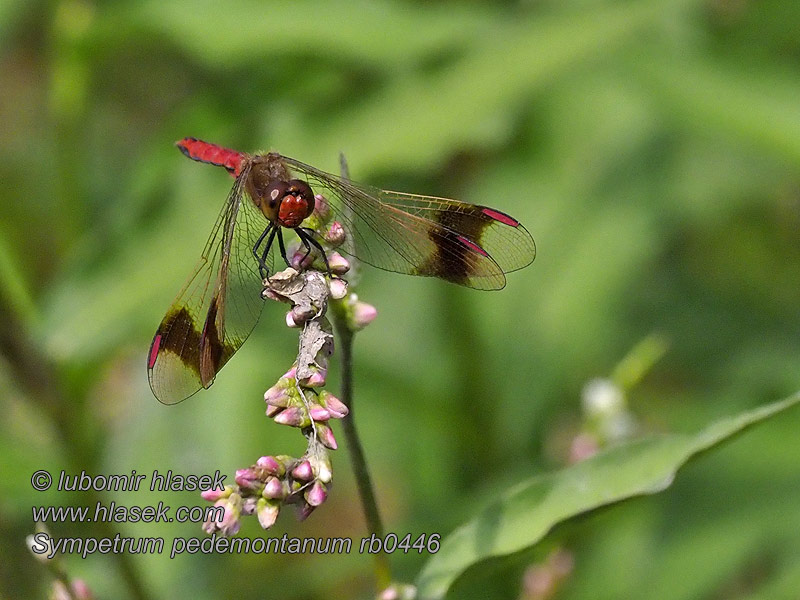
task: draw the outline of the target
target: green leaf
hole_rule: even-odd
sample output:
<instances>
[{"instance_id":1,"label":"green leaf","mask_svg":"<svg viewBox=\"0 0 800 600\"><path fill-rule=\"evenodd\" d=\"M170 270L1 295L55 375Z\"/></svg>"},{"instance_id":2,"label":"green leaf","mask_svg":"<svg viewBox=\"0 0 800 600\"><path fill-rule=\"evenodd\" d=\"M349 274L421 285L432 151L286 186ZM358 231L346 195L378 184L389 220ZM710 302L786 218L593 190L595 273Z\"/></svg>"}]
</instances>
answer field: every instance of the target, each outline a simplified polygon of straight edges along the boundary
<instances>
[{"instance_id":1,"label":"green leaf","mask_svg":"<svg viewBox=\"0 0 800 600\"><path fill-rule=\"evenodd\" d=\"M420 598L429 599L442 598L456 578L473 564L488 558L511 554L536 544L558 523L596 508L635 496L656 493L665 489L671 484L678 469L694 456L719 444L747 428L799 403L799 394L732 417L721 419L695 435L677 434L651 436L601 453L590 459L556 472L535 477L510 491L483 511L474 519L459 528L443 541L440 551L428 561L417 581Z\"/></svg>"}]
</instances>

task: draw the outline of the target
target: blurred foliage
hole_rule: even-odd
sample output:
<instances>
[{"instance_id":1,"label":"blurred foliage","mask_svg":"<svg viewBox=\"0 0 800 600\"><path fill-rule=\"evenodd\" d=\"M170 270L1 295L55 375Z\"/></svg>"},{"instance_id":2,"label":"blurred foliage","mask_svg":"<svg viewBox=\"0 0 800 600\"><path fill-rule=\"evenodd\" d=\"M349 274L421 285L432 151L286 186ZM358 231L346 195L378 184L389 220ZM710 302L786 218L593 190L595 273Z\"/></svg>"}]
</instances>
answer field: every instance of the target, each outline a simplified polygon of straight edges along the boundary
<instances>
[{"instance_id":1,"label":"blurred foliage","mask_svg":"<svg viewBox=\"0 0 800 600\"><path fill-rule=\"evenodd\" d=\"M489 558L508 555L532 547L559 523L597 508L636 496L661 492L673 483L677 471L693 457L731 439L748 428L800 403L800 392L790 398L719 420L696 434L662 434L642 437L633 442L617 444L606 451L582 457L569 467L544 475L529 478L502 495L474 518L453 532L427 563L417 579L420 600L443 598L454 582L466 569Z\"/></svg>"},{"instance_id":2,"label":"blurred foliage","mask_svg":"<svg viewBox=\"0 0 800 600\"><path fill-rule=\"evenodd\" d=\"M566 464L568 441L581 430L580 391L593 376L610 376L627 352L655 331L670 343L666 353L628 394L630 409L647 432L694 432L713 419L786 396L800 386L800 4L778 0L602 0L302 2L27 2L0 0L0 195L0 458L0 597L44 598L48 577L24 548L33 504L94 504L99 498L85 493L36 493L28 480L35 469L91 473L232 472L264 454L302 451L300 436L266 421L261 395L291 363L297 341L277 306L267 306L254 335L209 390L174 408L162 406L149 394L143 361L154 329L197 258L231 182L225 173L184 159L172 143L188 134L246 151L271 148L334 173L343 150L354 179L385 187L490 204L519 218L537 239L538 259L498 293L483 293L363 268L358 295L379 308L379 319L356 338L356 388L360 426L388 531L446 534L516 482ZM457 582L453 598L520 597L526 571L556 547L568 548L575 562L555 598L789 598L800 584L799 417L796 409L691 464L668 491L573 519L513 559L487 561ZM87 580L98 598L228 597L292 598L371 597L371 558L355 553L339 556L96 556L64 560L70 575ZM284 515L269 535L363 537L363 520L344 448L334 455L335 487L327 504L301 525ZM75 524L52 525L54 535L200 536L195 524ZM412 581L426 558L415 554L392 556L398 578ZM156 505L163 495L140 492L101 495L103 502ZM198 503L194 492L163 496L172 506ZM241 535L261 535L256 523L246 523Z\"/></svg>"}]
</instances>

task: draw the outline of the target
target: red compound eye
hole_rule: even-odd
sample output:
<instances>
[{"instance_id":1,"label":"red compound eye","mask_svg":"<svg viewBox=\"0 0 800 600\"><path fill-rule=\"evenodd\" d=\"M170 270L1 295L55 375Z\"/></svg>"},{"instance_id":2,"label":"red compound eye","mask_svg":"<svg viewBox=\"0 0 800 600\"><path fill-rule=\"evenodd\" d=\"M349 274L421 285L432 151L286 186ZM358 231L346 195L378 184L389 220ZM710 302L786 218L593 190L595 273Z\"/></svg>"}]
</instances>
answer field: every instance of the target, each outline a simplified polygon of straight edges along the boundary
<instances>
[{"instance_id":1,"label":"red compound eye","mask_svg":"<svg viewBox=\"0 0 800 600\"><path fill-rule=\"evenodd\" d=\"M315 202L313 192L310 187L306 182L299 180L292 180L286 183L286 191L280 206L278 214L278 221L281 226L292 228L300 225L304 219L308 217L313 211Z\"/></svg>"}]
</instances>

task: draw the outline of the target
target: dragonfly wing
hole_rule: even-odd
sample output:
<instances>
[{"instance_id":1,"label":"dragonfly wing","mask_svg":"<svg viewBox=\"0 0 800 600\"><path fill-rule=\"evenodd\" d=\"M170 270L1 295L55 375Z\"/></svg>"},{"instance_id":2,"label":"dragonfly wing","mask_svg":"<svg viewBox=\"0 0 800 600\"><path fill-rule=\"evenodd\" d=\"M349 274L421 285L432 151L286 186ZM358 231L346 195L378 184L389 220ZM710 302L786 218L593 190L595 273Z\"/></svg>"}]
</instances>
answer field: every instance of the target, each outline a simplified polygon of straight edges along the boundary
<instances>
[{"instance_id":1,"label":"dragonfly wing","mask_svg":"<svg viewBox=\"0 0 800 600\"><path fill-rule=\"evenodd\" d=\"M466 203L451 199L417 195L391 191L381 191L379 197L382 202L419 217L433 221L472 240L492 256L504 273L514 272L531 264L535 258L536 250L533 238L524 226L510 215L489 207Z\"/></svg>"},{"instance_id":2,"label":"dragonfly wing","mask_svg":"<svg viewBox=\"0 0 800 600\"><path fill-rule=\"evenodd\" d=\"M327 196L335 219L340 221L352 240L353 254L364 262L386 270L414 275L438 277L454 283L479 289L501 289L505 284L505 273L519 269L531 263L535 256L535 245L528 231L517 221L504 213L490 208L447 199L384 191L349 181L284 156L286 164L306 177L317 192Z\"/></svg>"},{"instance_id":3,"label":"dragonfly wing","mask_svg":"<svg viewBox=\"0 0 800 600\"><path fill-rule=\"evenodd\" d=\"M153 339L148 357L148 377L153 394L164 404L174 404L211 385L216 375L247 338L258 320L263 307L261 275L251 249L269 223L251 202L243 187L247 172L239 175L215 224L198 265L162 320Z\"/></svg>"}]
</instances>

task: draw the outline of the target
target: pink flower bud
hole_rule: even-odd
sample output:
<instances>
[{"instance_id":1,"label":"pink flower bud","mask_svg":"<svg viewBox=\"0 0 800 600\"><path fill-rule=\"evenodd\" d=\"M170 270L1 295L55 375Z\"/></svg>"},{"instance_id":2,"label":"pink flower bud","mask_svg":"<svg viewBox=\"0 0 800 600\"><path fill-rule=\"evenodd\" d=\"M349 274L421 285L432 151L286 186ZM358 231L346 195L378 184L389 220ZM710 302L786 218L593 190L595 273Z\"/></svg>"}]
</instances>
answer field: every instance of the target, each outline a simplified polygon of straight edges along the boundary
<instances>
[{"instance_id":1,"label":"pink flower bud","mask_svg":"<svg viewBox=\"0 0 800 600\"><path fill-rule=\"evenodd\" d=\"M328 230L323 234L323 238L330 246L335 248L341 245L346 240L346 234L344 229L339 221L334 221L330 226Z\"/></svg>"},{"instance_id":2,"label":"pink flower bud","mask_svg":"<svg viewBox=\"0 0 800 600\"><path fill-rule=\"evenodd\" d=\"M242 503L242 499L240 495L236 493L232 493L229 497L217 500L214 506L224 507L224 515L221 521L218 522L214 520L214 515L209 515L209 519L203 524L203 529L206 533L211 534L218 532L224 536L229 536L234 535L239 531L240 525L239 518L241 514Z\"/></svg>"},{"instance_id":3,"label":"pink flower bud","mask_svg":"<svg viewBox=\"0 0 800 600\"><path fill-rule=\"evenodd\" d=\"M381 591L377 597L377 600L401 600L401 598L398 591L394 585Z\"/></svg>"},{"instance_id":4,"label":"pink flower bud","mask_svg":"<svg viewBox=\"0 0 800 600\"><path fill-rule=\"evenodd\" d=\"M304 409L298 406L291 406L283 410L272 418L275 422L281 424L294 427L305 427L309 425L311 421Z\"/></svg>"},{"instance_id":5,"label":"pink flower bud","mask_svg":"<svg viewBox=\"0 0 800 600\"><path fill-rule=\"evenodd\" d=\"M304 247L303 249L299 249L293 253L290 259L291 266L300 272L312 266L314 259L314 253L307 253Z\"/></svg>"},{"instance_id":6,"label":"pink flower bud","mask_svg":"<svg viewBox=\"0 0 800 600\"><path fill-rule=\"evenodd\" d=\"M327 199L324 195L320 194L315 194L315 202L314 213L318 216L321 221L326 221L330 214L330 208L329 203Z\"/></svg>"},{"instance_id":7,"label":"pink flower bud","mask_svg":"<svg viewBox=\"0 0 800 600\"><path fill-rule=\"evenodd\" d=\"M241 512L241 498L239 497L239 503L228 502L225 507L225 515L222 521L219 525L219 531L225 537L235 535L239 531L241 523L239 519Z\"/></svg>"},{"instance_id":8,"label":"pink flower bud","mask_svg":"<svg viewBox=\"0 0 800 600\"><path fill-rule=\"evenodd\" d=\"M80 579L74 579L71 584L72 589L75 600L93 600L94 597L90 589L84 580Z\"/></svg>"},{"instance_id":9,"label":"pink flower bud","mask_svg":"<svg viewBox=\"0 0 800 600\"><path fill-rule=\"evenodd\" d=\"M252 496L251 497L243 498L242 509L241 511L242 515L253 515L256 511L258 497Z\"/></svg>"},{"instance_id":10,"label":"pink flower bud","mask_svg":"<svg viewBox=\"0 0 800 600\"><path fill-rule=\"evenodd\" d=\"M280 380L277 384L268 389L264 396L265 401L270 405L278 407L286 407L291 404L287 386Z\"/></svg>"},{"instance_id":11,"label":"pink flower bud","mask_svg":"<svg viewBox=\"0 0 800 600\"><path fill-rule=\"evenodd\" d=\"M338 446L335 439L334 435L330 427L323 423L317 423L316 429L318 437L321 443L325 446L333 450L336 450Z\"/></svg>"},{"instance_id":12,"label":"pink flower bud","mask_svg":"<svg viewBox=\"0 0 800 600\"><path fill-rule=\"evenodd\" d=\"M235 482L240 488L240 489L260 492L264 485L258 473L253 468L249 468L245 469L240 469L235 472Z\"/></svg>"},{"instance_id":13,"label":"pink flower bud","mask_svg":"<svg viewBox=\"0 0 800 600\"><path fill-rule=\"evenodd\" d=\"M262 498L258 501L256 510L259 523L263 529L267 529L274 525L280 510L280 504L277 502L272 502Z\"/></svg>"},{"instance_id":14,"label":"pink flower bud","mask_svg":"<svg viewBox=\"0 0 800 600\"><path fill-rule=\"evenodd\" d=\"M320 393L320 399L322 403L327 409L332 418L342 418L350 412L347 406L331 393L325 390Z\"/></svg>"},{"instance_id":15,"label":"pink flower bud","mask_svg":"<svg viewBox=\"0 0 800 600\"><path fill-rule=\"evenodd\" d=\"M271 477L266 483L262 492L262 497L270 499L277 499L282 498L285 496L283 484L279 478Z\"/></svg>"},{"instance_id":16,"label":"pink flower bud","mask_svg":"<svg viewBox=\"0 0 800 600\"><path fill-rule=\"evenodd\" d=\"M316 507L322 504L327 499L327 491L325 485L319 481L315 481L311 488L306 492L304 496L309 505Z\"/></svg>"},{"instance_id":17,"label":"pink flower bud","mask_svg":"<svg viewBox=\"0 0 800 600\"><path fill-rule=\"evenodd\" d=\"M331 297L338 300L344 298L347 293L347 283L343 279L339 278L334 278L329 281L329 286Z\"/></svg>"},{"instance_id":18,"label":"pink flower bud","mask_svg":"<svg viewBox=\"0 0 800 600\"><path fill-rule=\"evenodd\" d=\"M312 420L317 421L326 421L331 418L331 414L325 407L315 404L310 406L309 410L309 414Z\"/></svg>"},{"instance_id":19,"label":"pink flower bud","mask_svg":"<svg viewBox=\"0 0 800 600\"><path fill-rule=\"evenodd\" d=\"M314 476L312 468L310 462L307 460L302 460L292 471L292 476L296 479L306 481L310 481Z\"/></svg>"},{"instance_id":20,"label":"pink flower bud","mask_svg":"<svg viewBox=\"0 0 800 600\"><path fill-rule=\"evenodd\" d=\"M327 369L323 368L319 368L321 369L314 370L313 374L301 382L305 387L316 388L324 386L326 381Z\"/></svg>"},{"instance_id":21,"label":"pink flower bud","mask_svg":"<svg viewBox=\"0 0 800 600\"><path fill-rule=\"evenodd\" d=\"M362 329L365 327L375 319L377 315L377 309L373 306L367 303L359 301L356 301L353 306L353 312L352 314L353 324L357 330Z\"/></svg>"},{"instance_id":22,"label":"pink flower bud","mask_svg":"<svg viewBox=\"0 0 800 600\"><path fill-rule=\"evenodd\" d=\"M328 257L328 261L330 269L333 274L340 275L347 273L350 268L350 262L337 252L331 252Z\"/></svg>"},{"instance_id":23,"label":"pink flower bud","mask_svg":"<svg viewBox=\"0 0 800 600\"><path fill-rule=\"evenodd\" d=\"M589 433L580 433L572 440L569 451L569 463L576 463L588 459L597 453L600 448L599 442L595 436Z\"/></svg>"},{"instance_id":24,"label":"pink flower bud","mask_svg":"<svg viewBox=\"0 0 800 600\"><path fill-rule=\"evenodd\" d=\"M86 583L80 579L76 579L70 583L71 592L68 592L66 585L61 581L56 580L53 583L50 595L50 600L93 600L94 596Z\"/></svg>"},{"instance_id":25,"label":"pink flower bud","mask_svg":"<svg viewBox=\"0 0 800 600\"><path fill-rule=\"evenodd\" d=\"M417 590L415 586L408 584L393 583L390 586L379 593L376 600L414 600L417 596Z\"/></svg>"},{"instance_id":26,"label":"pink flower bud","mask_svg":"<svg viewBox=\"0 0 800 600\"><path fill-rule=\"evenodd\" d=\"M203 499L207 501L214 502L222 498L227 498L232 493L233 489L231 486L226 486L222 491L217 488L202 491L200 495Z\"/></svg>"},{"instance_id":27,"label":"pink flower bud","mask_svg":"<svg viewBox=\"0 0 800 600\"><path fill-rule=\"evenodd\" d=\"M270 456L263 456L258 459L256 464L259 468L263 469L269 473L273 475L281 475L284 471L284 467L274 457Z\"/></svg>"}]
</instances>

